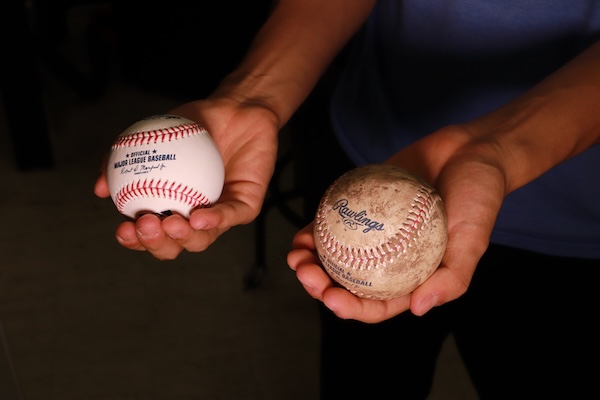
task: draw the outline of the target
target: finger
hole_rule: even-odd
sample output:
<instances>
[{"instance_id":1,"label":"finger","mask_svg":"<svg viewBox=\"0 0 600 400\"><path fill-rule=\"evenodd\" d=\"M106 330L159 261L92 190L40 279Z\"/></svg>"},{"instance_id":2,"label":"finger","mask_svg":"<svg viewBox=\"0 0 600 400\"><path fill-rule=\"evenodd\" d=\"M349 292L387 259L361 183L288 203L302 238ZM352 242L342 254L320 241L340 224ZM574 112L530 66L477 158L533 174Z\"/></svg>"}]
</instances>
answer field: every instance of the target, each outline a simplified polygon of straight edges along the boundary
<instances>
[{"instance_id":1,"label":"finger","mask_svg":"<svg viewBox=\"0 0 600 400\"><path fill-rule=\"evenodd\" d=\"M96 181L94 187L94 191L95 195L101 198L105 198L109 196L110 195L108 185L106 180L106 176L103 174L101 174Z\"/></svg>"},{"instance_id":2,"label":"finger","mask_svg":"<svg viewBox=\"0 0 600 400\"><path fill-rule=\"evenodd\" d=\"M368 323L378 323L391 318L408 310L410 305L410 295L404 296L389 300L379 300L363 299L355 296L347 290L338 287L334 287L322 293L322 300L325 305L340 318L345 319L352 319Z\"/></svg>"},{"instance_id":3,"label":"finger","mask_svg":"<svg viewBox=\"0 0 600 400\"><path fill-rule=\"evenodd\" d=\"M320 264L314 251L301 248L290 251L288 255L288 264L296 273L297 278L310 296L321 301L341 319L353 319L368 323L380 322L409 310L410 301L408 296L386 301L363 299L357 297L347 290L336 285ZM295 245L313 243L305 228L294 239Z\"/></svg>"},{"instance_id":4,"label":"finger","mask_svg":"<svg viewBox=\"0 0 600 400\"><path fill-rule=\"evenodd\" d=\"M197 230L208 230L228 224L224 220L224 213L223 206L217 204L207 208L200 208L193 211L190 216L189 220L189 224L192 229Z\"/></svg>"},{"instance_id":5,"label":"finger","mask_svg":"<svg viewBox=\"0 0 600 400\"><path fill-rule=\"evenodd\" d=\"M461 296L466 292L479 260L486 250L489 243L489 238L504 195L504 177L496 167L479 163L470 163L459 168L455 165L449 165L443 172L445 179L440 179L440 192L444 199L448 220L448 244L440 267L430 278L414 291L411 301L411 310L415 315L422 316L435 306L440 306ZM472 182L479 182L479 190L472 190Z\"/></svg>"},{"instance_id":6,"label":"finger","mask_svg":"<svg viewBox=\"0 0 600 400\"><path fill-rule=\"evenodd\" d=\"M249 206L247 203L239 201L226 201L219 202L209 207L199 208L193 211L190 216L189 221L191 227L196 230L225 229L235 226L248 223L254 220L260 211L260 206L254 207Z\"/></svg>"},{"instance_id":7,"label":"finger","mask_svg":"<svg viewBox=\"0 0 600 400\"><path fill-rule=\"evenodd\" d=\"M315 244L314 240L313 229L314 223L311 223L307 225L295 234L292 240L292 248L302 248L311 250L315 250Z\"/></svg>"},{"instance_id":8,"label":"finger","mask_svg":"<svg viewBox=\"0 0 600 400\"><path fill-rule=\"evenodd\" d=\"M135 225L137 237L140 244L156 258L160 260L171 260L176 258L183 248L178 242L167 235L163 229L161 218L153 214L147 214L137 218ZM168 218L186 222L181 216L175 215Z\"/></svg>"},{"instance_id":9,"label":"finger","mask_svg":"<svg viewBox=\"0 0 600 400\"><path fill-rule=\"evenodd\" d=\"M298 266L301 264L321 264L315 251L315 247L312 232L312 223L295 234L292 240L292 250L288 253L287 260L288 265L292 270L297 271Z\"/></svg>"},{"instance_id":10,"label":"finger","mask_svg":"<svg viewBox=\"0 0 600 400\"><path fill-rule=\"evenodd\" d=\"M222 234L229 228L219 229L195 230L186 219L178 215L174 215L164 219L162 222L162 228L166 235L188 251L191 252L200 252L205 250Z\"/></svg>"},{"instance_id":11,"label":"finger","mask_svg":"<svg viewBox=\"0 0 600 400\"><path fill-rule=\"evenodd\" d=\"M104 198L108 197L110 194L106 178L106 166L108 155L104 154L101 163L101 168L100 173L95 183L94 189L94 193L99 197Z\"/></svg>"},{"instance_id":12,"label":"finger","mask_svg":"<svg viewBox=\"0 0 600 400\"><path fill-rule=\"evenodd\" d=\"M135 223L130 221L127 221L122 223L117 227L115 235L118 242L124 247L128 249L140 251L146 251L146 248L142 245L140 243L137 235Z\"/></svg>"},{"instance_id":13,"label":"finger","mask_svg":"<svg viewBox=\"0 0 600 400\"><path fill-rule=\"evenodd\" d=\"M413 292L411 300L411 311L418 316L422 316L433 308L454 300L461 296L466 292L478 263L487 246L485 231L477 225L460 223L449 227L448 244L440 266L433 275Z\"/></svg>"},{"instance_id":14,"label":"finger","mask_svg":"<svg viewBox=\"0 0 600 400\"><path fill-rule=\"evenodd\" d=\"M288 265L293 271L297 271L299 265L306 264L320 264L318 257L315 252L310 250L304 249L293 249L288 253L287 257L287 261Z\"/></svg>"},{"instance_id":15,"label":"finger","mask_svg":"<svg viewBox=\"0 0 600 400\"><path fill-rule=\"evenodd\" d=\"M410 308L412 313L418 316L423 316L433 308L440 306L456 299L466 292L468 285L461 277L456 275L456 271L446 267L442 266L425 282L413 292Z\"/></svg>"},{"instance_id":16,"label":"finger","mask_svg":"<svg viewBox=\"0 0 600 400\"><path fill-rule=\"evenodd\" d=\"M324 270L317 264L309 261L307 262L298 264L296 268L296 276L304 288L311 297L322 301L324 292L328 289L334 286L334 283Z\"/></svg>"}]
</instances>

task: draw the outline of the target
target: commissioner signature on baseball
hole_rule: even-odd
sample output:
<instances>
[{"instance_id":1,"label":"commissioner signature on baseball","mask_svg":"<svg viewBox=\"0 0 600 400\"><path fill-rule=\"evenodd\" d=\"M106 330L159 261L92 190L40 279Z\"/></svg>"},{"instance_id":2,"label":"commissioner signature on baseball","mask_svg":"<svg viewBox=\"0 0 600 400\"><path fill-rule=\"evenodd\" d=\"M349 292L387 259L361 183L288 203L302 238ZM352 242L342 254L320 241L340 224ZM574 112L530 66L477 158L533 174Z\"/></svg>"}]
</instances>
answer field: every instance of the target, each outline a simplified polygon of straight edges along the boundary
<instances>
[{"instance_id":1,"label":"commissioner signature on baseball","mask_svg":"<svg viewBox=\"0 0 600 400\"><path fill-rule=\"evenodd\" d=\"M367 233L373 230L380 231L384 231L384 223L368 218L366 210L356 211L348 207L348 199L340 199L332 206L333 210L337 210L339 215L342 217L343 224L348 228L352 230L356 230L360 227L364 227L363 233Z\"/></svg>"},{"instance_id":2,"label":"commissioner signature on baseball","mask_svg":"<svg viewBox=\"0 0 600 400\"><path fill-rule=\"evenodd\" d=\"M143 174L149 173L155 170L161 171L162 170L167 167L164 163L157 163L159 164L147 165L136 165L135 167L129 168L125 168L125 167L121 169L120 174L126 174L133 173L134 175Z\"/></svg>"}]
</instances>

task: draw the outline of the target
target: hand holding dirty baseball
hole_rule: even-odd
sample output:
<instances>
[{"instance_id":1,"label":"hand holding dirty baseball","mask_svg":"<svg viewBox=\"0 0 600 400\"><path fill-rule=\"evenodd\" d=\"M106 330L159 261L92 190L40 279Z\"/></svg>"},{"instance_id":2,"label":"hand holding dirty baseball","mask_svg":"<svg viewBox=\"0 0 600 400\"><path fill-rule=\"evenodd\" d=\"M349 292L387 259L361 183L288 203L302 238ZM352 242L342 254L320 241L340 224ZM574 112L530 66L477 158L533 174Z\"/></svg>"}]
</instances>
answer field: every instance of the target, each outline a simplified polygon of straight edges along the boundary
<instances>
[{"instance_id":1,"label":"hand holding dirty baseball","mask_svg":"<svg viewBox=\"0 0 600 400\"><path fill-rule=\"evenodd\" d=\"M380 300L388 300L408 294L425 281L439 266L447 244L447 225L445 211L440 197L432 186L405 170L390 165L374 164L356 168L347 172L333 182L322 197L315 217L314 228L316 251L326 271L333 279L358 297Z\"/></svg>"},{"instance_id":2,"label":"hand holding dirty baseball","mask_svg":"<svg viewBox=\"0 0 600 400\"><path fill-rule=\"evenodd\" d=\"M446 250L439 265L432 275L409 294L387 300L379 300L357 296L331 278L323 267L316 250L317 245L314 234L314 221L295 234L287 259L288 265L295 273L297 278L310 296L320 301L341 319L352 319L368 323L375 323L383 321L410 310L414 315L421 316L427 313L433 308L455 300L466 292L480 258L489 244L489 238L505 194L505 176L497 164L489 162L486 157L481 157L480 142L470 152L462 139L464 132L460 126L438 131L416 142L390 157L385 164L397 166L409 171L415 171L428 182L435 182L435 189L441 196L446 213L448 232Z\"/></svg>"}]
</instances>

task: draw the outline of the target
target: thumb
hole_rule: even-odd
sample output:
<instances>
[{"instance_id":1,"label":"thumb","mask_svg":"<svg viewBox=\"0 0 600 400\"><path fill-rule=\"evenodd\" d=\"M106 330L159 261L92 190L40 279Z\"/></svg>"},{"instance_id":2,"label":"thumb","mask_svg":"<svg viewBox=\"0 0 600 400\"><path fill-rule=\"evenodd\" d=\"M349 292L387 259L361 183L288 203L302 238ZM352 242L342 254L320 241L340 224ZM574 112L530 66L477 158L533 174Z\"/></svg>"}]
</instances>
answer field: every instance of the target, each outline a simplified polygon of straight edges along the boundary
<instances>
[{"instance_id":1,"label":"thumb","mask_svg":"<svg viewBox=\"0 0 600 400\"><path fill-rule=\"evenodd\" d=\"M420 286L412 293L410 308L412 313L421 317L434 307L440 306L458 298L466 293L478 263L481 257L487 248L488 242L485 235L468 233L468 229L457 229L453 231L449 231L447 248L439 268Z\"/></svg>"}]
</instances>

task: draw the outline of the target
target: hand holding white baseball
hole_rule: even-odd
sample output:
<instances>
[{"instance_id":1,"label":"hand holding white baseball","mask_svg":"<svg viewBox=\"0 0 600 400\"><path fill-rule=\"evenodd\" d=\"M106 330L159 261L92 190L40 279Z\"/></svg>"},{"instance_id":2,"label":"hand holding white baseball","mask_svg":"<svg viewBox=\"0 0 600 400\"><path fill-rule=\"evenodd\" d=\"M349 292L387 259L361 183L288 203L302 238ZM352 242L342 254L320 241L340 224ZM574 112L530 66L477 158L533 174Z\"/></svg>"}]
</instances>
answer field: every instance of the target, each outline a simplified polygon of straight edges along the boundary
<instances>
[{"instance_id":1,"label":"hand holding white baseball","mask_svg":"<svg viewBox=\"0 0 600 400\"><path fill-rule=\"evenodd\" d=\"M119 212L131 218L136 218L143 213L154 213L160 215L169 215L176 212L188 219L192 209L211 206L220 197L224 184L224 165L220 154L212 138L208 132L193 121L174 115L164 114L151 116L135 123L129 127L118 136L112 145L107 165L107 182L111 197Z\"/></svg>"},{"instance_id":2,"label":"hand holding white baseball","mask_svg":"<svg viewBox=\"0 0 600 400\"><path fill-rule=\"evenodd\" d=\"M380 164L373 164L352 169L333 182L323 195L316 214L313 231L317 253L326 271L332 279L359 297L380 300L387 300L409 294L426 280L439 266L447 245L447 224L445 211L440 197L433 187L407 171L396 167Z\"/></svg>"}]
</instances>

